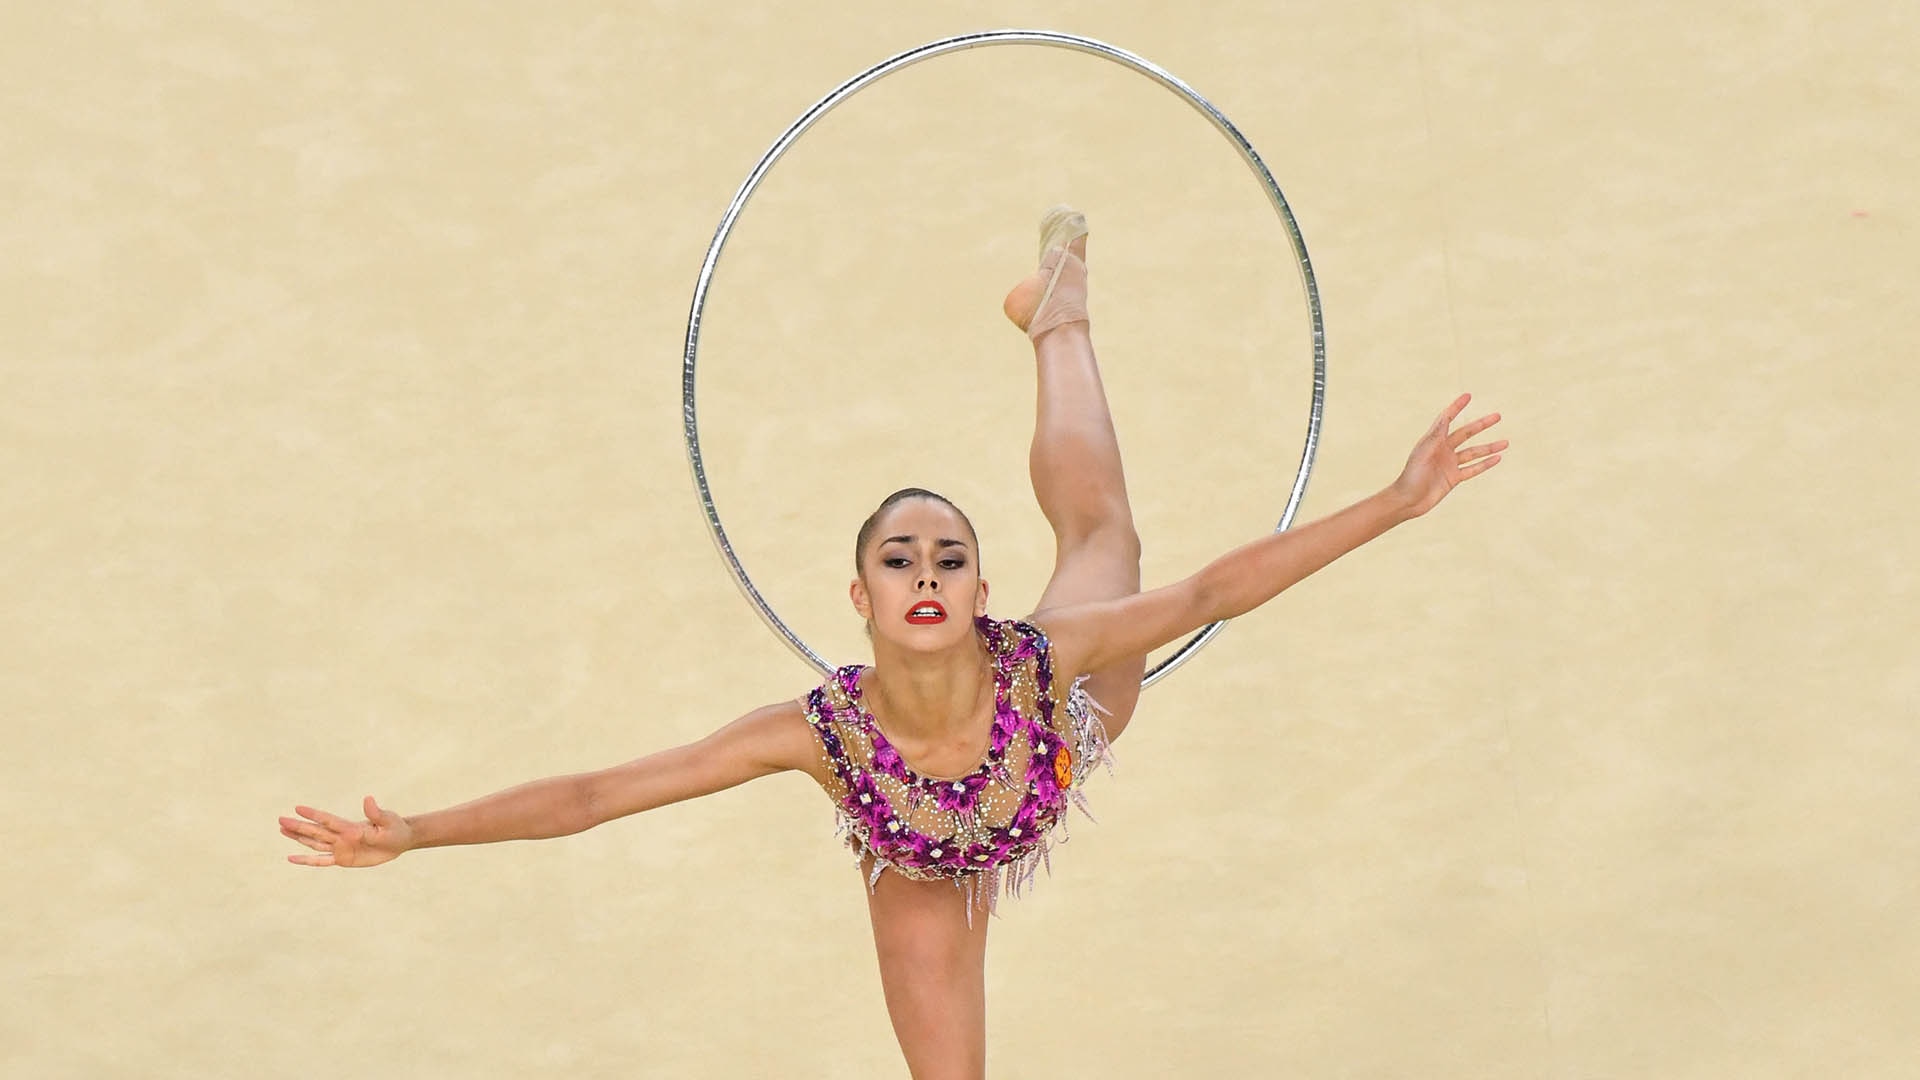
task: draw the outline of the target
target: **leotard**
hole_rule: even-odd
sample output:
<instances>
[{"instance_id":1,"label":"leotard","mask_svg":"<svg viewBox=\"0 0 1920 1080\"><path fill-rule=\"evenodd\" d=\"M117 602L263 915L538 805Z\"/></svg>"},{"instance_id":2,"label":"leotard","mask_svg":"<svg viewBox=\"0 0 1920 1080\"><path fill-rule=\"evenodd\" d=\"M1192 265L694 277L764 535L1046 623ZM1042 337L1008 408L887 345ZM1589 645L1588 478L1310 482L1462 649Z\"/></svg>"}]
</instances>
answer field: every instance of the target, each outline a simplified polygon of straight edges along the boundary
<instances>
[{"instance_id":1,"label":"leotard","mask_svg":"<svg viewBox=\"0 0 1920 1080\"><path fill-rule=\"evenodd\" d=\"M994 717L984 760L964 777L935 777L918 774L890 743L863 702L863 665L843 666L805 698L806 717L827 767L826 791L835 807L838 831L858 859L871 858L869 889L887 869L914 880L949 879L968 893L968 918L978 903L994 911L1001 890L1018 896L1044 864L1050 869L1050 848L1066 839L1066 808L1071 803L1087 813L1081 787L1096 766L1112 767L1106 731L1095 710L1102 711L1076 680L1063 702L1056 701L1052 645L1043 631L1030 623L979 618L975 624L994 666Z\"/></svg>"}]
</instances>

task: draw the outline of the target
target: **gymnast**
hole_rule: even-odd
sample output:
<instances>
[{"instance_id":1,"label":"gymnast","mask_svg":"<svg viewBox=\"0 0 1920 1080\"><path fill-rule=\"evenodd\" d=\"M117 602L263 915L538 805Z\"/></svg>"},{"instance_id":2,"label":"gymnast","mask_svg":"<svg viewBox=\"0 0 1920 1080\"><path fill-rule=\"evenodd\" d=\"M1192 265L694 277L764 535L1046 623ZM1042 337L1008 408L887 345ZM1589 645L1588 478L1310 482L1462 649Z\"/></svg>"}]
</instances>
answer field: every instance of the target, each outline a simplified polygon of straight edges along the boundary
<instances>
[{"instance_id":1,"label":"gymnast","mask_svg":"<svg viewBox=\"0 0 1920 1080\"><path fill-rule=\"evenodd\" d=\"M1039 267L1006 295L1004 314L1030 337L1038 368L1037 416L1030 454L1031 485L1058 545L1053 574L1030 617L1004 621L990 619L979 540L966 516L944 497L915 487L889 495L858 530L850 598L871 637L874 664L846 666L802 697L758 708L695 742L598 771L535 780L452 808L403 817L365 797L361 822L302 805L278 821L282 834L316 853L287 856L302 866L370 867L417 848L557 837L789 769L806 772L825 790L863 877L887 1008L908 1068L916 1080L984 1077L986 1055L984 957L989 918L1001 893L1016 894L1030 883L1087 779L1131 722L1148 653L1212 622L1240 616L1391 527L1427 513L1456 486L1496 465L1507 442L1462 446L1500 419L1496 413L1454 427L1470 396L1456 398L1418 440L1398 478L1380 491L1319 521L1244 544L1176 584L1140 592L1140 549L1124 483L1120 452L1095 360L1087 315L1086 219L1062 206L1042 218Z\"/></svg>"}]
</instances>

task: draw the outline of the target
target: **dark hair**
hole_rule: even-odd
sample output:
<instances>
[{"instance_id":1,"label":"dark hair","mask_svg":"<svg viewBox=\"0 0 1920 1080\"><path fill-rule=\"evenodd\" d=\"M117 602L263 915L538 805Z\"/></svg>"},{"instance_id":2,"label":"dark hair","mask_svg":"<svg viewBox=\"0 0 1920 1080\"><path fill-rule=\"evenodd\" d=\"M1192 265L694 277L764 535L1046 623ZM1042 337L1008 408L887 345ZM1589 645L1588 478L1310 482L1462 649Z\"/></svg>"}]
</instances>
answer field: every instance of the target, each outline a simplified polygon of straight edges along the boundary
<instances>
[{"instance_id":1,"label":"dark hair","mask_svg":"<svg viewBox=\"0 0 1920 1080\"><path fill-rule=\"evenodd\" d=\"M881 517L898 503L915 498L931 499L950 508L959 516L978 547L978 536L969 518L955 503L938 493L918 487L911 487L898 490L887 496L862 524L856 536L855 559L856 573L863 573L863 556ZM975 561L977 567L979 558L976 552Z\"/></svg>"}]
</instances>

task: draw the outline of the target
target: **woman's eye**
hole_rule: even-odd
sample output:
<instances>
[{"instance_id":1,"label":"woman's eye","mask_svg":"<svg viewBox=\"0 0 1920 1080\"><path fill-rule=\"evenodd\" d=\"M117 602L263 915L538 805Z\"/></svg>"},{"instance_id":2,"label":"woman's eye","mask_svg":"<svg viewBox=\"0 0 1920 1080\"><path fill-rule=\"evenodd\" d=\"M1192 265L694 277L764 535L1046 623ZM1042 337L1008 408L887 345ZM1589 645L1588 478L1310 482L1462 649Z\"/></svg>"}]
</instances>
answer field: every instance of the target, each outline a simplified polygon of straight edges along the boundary
<instances>
[{"instance_id":1,"label":"woman's eye","mask_svg":"<svg viewBox=\"0 0 1920 1080\"><path fill-rule=\"evenodd\" d=\"M964 560L954 559L942 560L940 565L944 568L950 570L956 570L965 566Z\"/></svg>"},{"instance_id":2,"label":"woman's eye","mask_svg":"<svg viewBox=\"0 0 1920 1080\"><path fill-rule=\"evenodd\" d=\"M883 565L892 568L899 568L908 565L909 561L906 557L893 556L883 559Z\"/></svg>"}]
</instances>

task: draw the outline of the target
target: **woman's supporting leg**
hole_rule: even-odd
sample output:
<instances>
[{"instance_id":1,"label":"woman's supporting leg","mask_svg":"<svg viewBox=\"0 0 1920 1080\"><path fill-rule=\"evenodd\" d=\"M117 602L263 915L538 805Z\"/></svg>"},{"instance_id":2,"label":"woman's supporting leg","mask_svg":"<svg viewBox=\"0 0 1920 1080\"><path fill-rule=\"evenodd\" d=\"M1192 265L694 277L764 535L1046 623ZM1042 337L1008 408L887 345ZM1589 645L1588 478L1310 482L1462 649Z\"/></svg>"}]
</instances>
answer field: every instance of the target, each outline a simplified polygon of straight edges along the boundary
<instances>
[{"instance_id":1,"label":"woman's supporting leg","mask_svg":"<svg viewBox=\"0 0 1920 1080\"><path fill-rule=\"evenodd\" d=\"M1035 612L1140 592L1140 542L1132 518L1117 439L1091 340L1089 323L1081 319L1054 326L1033 340L1037 373L1036 422L1030 454L1030 474L1037 501L1056 535L1056 567ZM1146 660L1143 656L1090 673L1087 691L1112 714L1104 719L1110 737L1117 738L1129 722L1137 702ZM1076 314L1085 312L1085 236L1068 247L1074 257L1063 270L1047 305L1078 305ZM1017 325L1044 325L1046 312L1032 310L1048 273L1045 268L1013 290L1006 311Z\"/></svg>"},{"instance_id":2,"label":"woman's supporting leg","mask_svg":"<svg viewBox=\"0 0 1920 1080\"><path fill-rule=\"evenodd\" d=\"M914 1080L982 1080L985 1076L985 949L989 919L985 910L975 910L969 927L964 893L948 881L913 881L892 873L883 873L869 895L869 906L885 999L893 1028Z\"/></svg>"}]
</instances>

